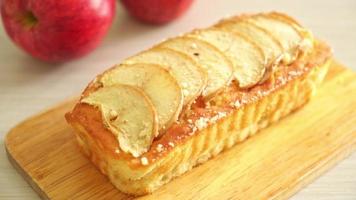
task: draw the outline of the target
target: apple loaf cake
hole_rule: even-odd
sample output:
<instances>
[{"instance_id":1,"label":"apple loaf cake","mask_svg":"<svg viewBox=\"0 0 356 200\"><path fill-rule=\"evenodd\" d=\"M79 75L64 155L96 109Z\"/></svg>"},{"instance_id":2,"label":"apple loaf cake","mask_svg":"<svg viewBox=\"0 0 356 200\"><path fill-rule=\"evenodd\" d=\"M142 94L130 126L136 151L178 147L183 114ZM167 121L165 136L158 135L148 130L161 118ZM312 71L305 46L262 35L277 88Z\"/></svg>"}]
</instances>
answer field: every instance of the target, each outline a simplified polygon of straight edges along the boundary
<instances>
[{"instance_id":1,"label":"apple loaf cake","mask_svg":"<svg viewBox=\"0 0 356 200\"><path fill-rule=\"evenodd\" d=\"M254 134L259 130L280 119L306 103L311 97L326 74L332 53L327 45L314 37L310 32L289 16L275 12L236 16L224 19L211 27L199 29L164 41L147 50L126 59L97 76L86 88L72 111L66 114L66 119L75 129L78 142L83 151L90 159L110 180L120 191L135 195L142 195L152 192L172 179L186 172Z\"/></svg>"}]
</instances>

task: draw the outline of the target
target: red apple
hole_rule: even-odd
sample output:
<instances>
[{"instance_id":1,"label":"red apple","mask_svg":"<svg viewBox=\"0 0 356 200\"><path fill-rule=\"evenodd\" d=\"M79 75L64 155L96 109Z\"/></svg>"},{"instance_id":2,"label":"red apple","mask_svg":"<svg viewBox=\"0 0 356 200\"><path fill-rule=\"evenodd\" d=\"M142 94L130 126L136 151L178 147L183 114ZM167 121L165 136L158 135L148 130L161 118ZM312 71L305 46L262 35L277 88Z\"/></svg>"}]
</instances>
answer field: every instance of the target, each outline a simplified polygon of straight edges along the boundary
<instances>
[{"instance_id":1,"label":"red apple","mask_svg":"<svg viewBox=\"0 0 356 200\"><path fill-rule=\"evenodd\" d=\"M193 0L121 0L122 3L126 8L131 15L141 21L148 23L157 24L161 24L169 22L177 18L188 9L191 4L192 4Z\"/></svg>"},{"instance_id":2,"label":"red apple","mask_svg":"<svg viewBox=\"0 0 356 200\"><path fill-rule=\"evenodd\" d=\"M107 32L113 20L115 12L115 0L0 0L0 6L3 23L7 33L14 42L33 56L42 60L54 62L65 61L85 55L96 47Z\"/></svg>"}]
</instances>

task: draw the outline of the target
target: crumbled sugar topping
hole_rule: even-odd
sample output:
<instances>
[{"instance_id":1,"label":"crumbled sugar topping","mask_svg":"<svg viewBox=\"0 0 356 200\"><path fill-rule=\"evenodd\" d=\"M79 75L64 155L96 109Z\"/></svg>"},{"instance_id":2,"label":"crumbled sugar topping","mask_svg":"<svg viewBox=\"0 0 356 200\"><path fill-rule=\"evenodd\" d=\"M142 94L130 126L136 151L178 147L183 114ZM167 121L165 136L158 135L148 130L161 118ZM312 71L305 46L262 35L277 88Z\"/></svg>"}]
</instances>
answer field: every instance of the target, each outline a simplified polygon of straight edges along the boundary
<instances>
[{"instance_id":1,"label":"crumbled sugar topping","mask_svg":"<svg viewBox=\"0 0 356 200\"><path fill-rule=\"evenodd\" d=\"M289 53L285 53L283 56L282 61L284 64L289 64L292 60L292 58L290 54Z\"/></svg>"},{"instance_id":2,"label":"crumbled sugar topping","mask_svg":"<svg viewBox=\"0 0 356 200\"><path fill-rule=\"evenodd\" d=\"M219 119L220 119L226 116L226 113L224 112L219 112L218 115Z\"/></svg>"},{"instance_id":3,"label":"crumbled sugar topping","mask_svg":"<svg viewBox=\"0 0 356 200\"><path fill-rule=\"evenodd\" d=\"M110 110L109 115L110 115L110 119L115 119L118 115L117 111L113 110Z\"/></svg>"},{"instance_id":4,"label":"crumbled sugar topping","mask_svg":"<svg viewBox=\"0 0 356 200\"><path fill-rule=\"evenodd\" d=\"M243 104L247 103L248 102L244 99L242 99L241 102Z\"/></svg>"},{"instance_id":5,"label":"crumbled sugar topping","mask_svg":"<svg viewBox=\"0 0 356 200\"><path fill-rule=\"evenodd\" d=\"M282 83L280 84L284 84L286 82L285 78L281 77L278 78L278 80Z\"/></svg>"},{"instance_id":6,"label":"crumbled sugar topping","mask_svg":"<svg viewBox=\"0 0 356 200\"><path fill-rule=\"evenodd\" d=\"M292 76L295 76L299 74L298 72L294 71L289 71L288 74Z\"/></svg>"},{"instance_id":7,"label":"crumbled sugar topping","mask_svg":"<svg viewBox=\"0 0 356 200\"><path fill-rule=\"evenodd\" d=\"M195 125L198 130L200 130L206 127L208 123L209 119L208 118L204 118L202 117L195 121Z\"/></svg>"},{"instance_id":8,"label":"crumbled sugar topping","mask_svg":"<svg viewBox=\"0 0 356 200\"><path fill-rule=\"evenodd\" d=\"M213 123L222 118L226 116L226 113L222 112L218 112L218 114L213 117L212 117L210 121Z\"/></svg>"},{"instance_id":9,"label":"crumbled sugar topping","mask_svg":"<svg viewBox=\"0 0 356 200\"><path fill-rule=\"evenodd\" d=\"M174 143L170 142L167 144L172 147L174 147Z\"/></svg>"},{"instance_id":10,"label":"crumbled sugar topping","mask_svg":"<svg viewBox=\"0 0 356 200\"><path fill-rule=\"evenodd\" d=\"M141 164L144 165L148 165L148 159L146 157L142 157L141 160Z\"/></svg>"},{"instance_id":11,"label":"crumbled sugar topping","mask_svg":"<svg viewBox=\"0 0 356 200\"><path fill-rule=\"evenodd\" d=\"M187 122L189 123L193 123L192 119L188 119Z\"/></svg>"},{"instance_id":12,"label":"crumbled sugar topping","mask_svg":"<svg viewBox=\"0 0 356 200\"><path fill-rule=\"evenodd\" d=\"M217 121L219 119L218 115L214 115L216 116L212 117L210 121L213 123Z\"/></svg>"},{"instance_id":13,"label":"crumbled sugar topping","mask_svg":"<svg viewBox=\"0 0 356 200\"><path fill-rule=\"evenodd\" d=\"M230 102L229 105L232 107L234 107L234 102Z\"/></svg>"},{"instance_id":14,"label":"crumbled sugar topping","mask_svg":"<svg viewBox=\"0 0 356 200\"><path fill-rule=\"evenodd\" d=\"M238 100L234 102L234 106L236 107L240 107L241 105L240 101Z\"/></svg>"},{"instance_id":15,"label":"crumbled sugar topping","mask_svg":"<svg viewBox=\"0 0 356 200\"><path fill-rule=\"evenodd\" d=\"M253 101L257 101L258 100L258 96L254 95L251 97L252 102Z\"/></svg>"},{"instance_id":16,"label":"crumbled sugar topping","mask_svg":"<svg viewBox=\"0 0 356 200\"><path fill-rule=\"evenodd\" d=\"M198 48L196 43L192 43L191 48L196 49Z\"/></svg>"},{"instance_id":17,"label":"crumbled sugar topping","mask_svg":"<svg viewBox=\"0 0 356 200\"><path fill-rule=\"evenodd\" d=\"M140 155L136 152L132 152L133 157L138 158L139 156Z\"/></svg>"},{"instance_id":18,"label":"crumbled sugar topping","mask_svg":"<svg viewBox=\"0 0 356 200\"><path fill-rule=\"evenodd\" d=\"M120 152L119 148L118 150L117 148L115 151L116 154L119 154Z\"/></svg>"},{"instance_id":19,"label":"crumbled sugar topping","mask_svg":"<svg viewBox=\"0 0 356 200\"><path fill-rule=\"evenodd\" d=\"M156 148L157 152L162 152L163 150L163 145L162 144L158 144Z\"/></svg>"}]
</instances>

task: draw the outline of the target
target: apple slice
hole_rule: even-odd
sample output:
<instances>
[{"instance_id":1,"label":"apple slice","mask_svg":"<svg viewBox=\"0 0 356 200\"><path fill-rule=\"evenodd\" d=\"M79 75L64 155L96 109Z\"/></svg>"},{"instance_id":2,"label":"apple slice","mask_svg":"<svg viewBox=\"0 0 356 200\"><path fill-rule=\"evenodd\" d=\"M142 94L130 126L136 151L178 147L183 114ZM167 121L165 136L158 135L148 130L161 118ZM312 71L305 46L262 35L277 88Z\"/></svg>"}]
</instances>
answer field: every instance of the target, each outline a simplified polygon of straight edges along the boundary
<instances>
[{"instance_id":1,"label":"apple slice","mask_svg":"<svg viewBox=\"0 0 356 200\"><path fill-rule=\"evenodd\" d=\"M302 27L299 22L298 22L294 19L282 13L274 12L272 12L264 15L266 15L266 17L275 19L290 25L295 31L297 31L300 36L301 36L302 40L301 42L303 42L305 40L313 40L313 36L311 32Z\"/></svg>"},{"instance_id":2,"label":"apple slice","mask_svg":"<svg viewBox=\"0 0 356 200\"><path fill-rule=\"evenodd\" d=\"M274 66L278 63L280 59L283 54L283 48L279 40L275 37L269 31L254 24L245 20L245 16L240 18L232 18L224 20L217 24L216 27L225 29L228 31L235 32L239 34L249 38L249 39L254 41L257 45L261 47L266 57L266 69L262 79L261 79L259 83L262 83L269 78L273 71Z\"/></svg>"},{"instance_id":3,"label":"apple slice","mask_svg":"<svg viewBox=\"0 0 356 200\"><path fill-rule=\"evenodd\" d=\"M102 84L105 87L118 84L125 84L140 87L147 95L151 100L158 114L158 126L160 130L167 128L174 122L177 120L183 105L183 98L181 89L177 82L169 72L168 70L153 64L133 64L129 65L119 65L104 73L99 80Z\"/></svg>"},{"instance_id":4,"label":"apple slice","mask_svg":"<svg viewBox=\"0 0 356 200\"><path fill-rule=\"evenodd\" d=\"M199 95L205 87L207 82L207 76L205 72L202 68L197 65L197 63L188 56L182 53L166 48L157 47L140 53L123 61L123 64L130 64L141 63L156 64L170 71L174 78L176 79L182 90L183 95L183 99L184 105L186 105L193 101Z\"/></svg>"},{"instance_id":5,"label":"apple slice","mask_svg":"<svg viewBox=\"0 0 356 200\"><path fill-rule=\"evenodd\" d=\"M277 12L271 12L267 14L270 16L274 16L272 17L278 18L284 21L286 21L292 24L294 24L299 27L302 27L301 24L291 17L283 13Z\"/></svg>"},{"instance_id":6,"label":"apple slice","mask_svg":"<svg viewBox=\"0 0 356 200\"><path fill-rule=\"evenodd\" d=\"M262 50L252 41L247 38L240 35L225 31L221 29L213 28L208 28L210 29L197 30L187 35L189 37L197 38L205 41L216 47L228 57L233 64L234 76L237 80L241 88L247 88L252 86L259 82L263 75L265 71L265 57Z\"/></svg>"},{"instance_id":7,"label":"apple slice","mask_svg":"<svg viewBox=\"0 0 356 200\"><path fill-rule=\"evenodd\" d=\"M229 20L225 20L220 23L216 25L216 27L221 28L228 31L235 32L238 34L242 35L249 38L249 39L254 41L263 51L267 59L268 66L269 66L273 63L275 59L282 55L283 51L283 48L279 40L269 33L264 29L253 24L245 20L233 19Z\"/></svg>"},{"instance_id":8,"label":"apple slice","mask_svg":"<svg viewBox=\"0 0 356 200\"><path fill-rule=\"evenodd\" d=\"M314 43L314 37L312 33L308 30L302 27L299 22L285 14L276 12L270 12L272 13L268 13L267 16L268 17L281 21L288 24L296 30L302 38L297 47L296 47L299 52L294 52L298 54L300 53L304 54L308 52L313 49Z\"/></svg>"},{"instance_id":9,"label":"apple slice","mask_svg":"<svg viewBox=\"0 0 356 200\"><path fill-rule=\"evenodd\" d=\"M143 91L137 87L118 84L113 86L103 87L91 93L80 101L97 107L98 107L101 111L104 124L108 127L117 138L120 146L123 151L131 154L136 157L145 152L147 152L158 130L157 127L157 115L154 107L151 101Z\"/></svg>"},{"instance_id":10,"label":"apple slice","mask_svg":"<svg viewBox=\"0 0 356 200\"><path fill-rule=\"evenodd\" d=\"M230 83L233 73L232 65L230 61L215 47L204 41L199 39L186 37L180 37L176 38L170 39L158 45L161 47L164 47L178 51L185 54L189 56L194 60L206 71L208 80L207 81L207 85L203 92L203 96L207 98L212 96L212 95L225 87Z\"/></svg>"},{"instance_id":11,"label":"apple slice","mask_svg":"<svg viewBox=\"0 0 356 200\"><path fill-rule=\"evenodd\" d=\"M292 53L299 44L303 38L302 37L302 36L296 28L290 24L276 18L267 14L262 14L258 15L255 15L252 17L248 19L248 20L257 25L270 31L277 38L278 38L282 45L284 50L284 52L291 53Z\"/></svg>"}]
</instances>

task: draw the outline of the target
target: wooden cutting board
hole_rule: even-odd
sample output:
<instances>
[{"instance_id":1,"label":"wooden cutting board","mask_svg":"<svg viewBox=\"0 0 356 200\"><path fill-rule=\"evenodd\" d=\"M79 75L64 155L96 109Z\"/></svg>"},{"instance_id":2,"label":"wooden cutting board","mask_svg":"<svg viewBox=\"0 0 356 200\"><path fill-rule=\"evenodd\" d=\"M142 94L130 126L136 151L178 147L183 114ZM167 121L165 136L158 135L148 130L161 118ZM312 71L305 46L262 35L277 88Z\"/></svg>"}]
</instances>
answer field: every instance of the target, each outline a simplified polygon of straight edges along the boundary
<instances>
[{"instance_id":1,"label":"wooden cutting board","mask_svg":"<svg viewBox=\"0 0 356 200\"><path fill-rule=\"evenodd\" d=\"M152 194L140 198L143 199L231 199L286 199L329 169L356 149L356 75L339 64L334 62L325 81L312 101L303 108L242 143L225 152L213 159L171 182ZM74 138L73 131L64 120L64 113L70 110L74 104L74 99L33 117L23 122L11 130L6 139L6 146L9 159L13 165L43 199L134 199L115 189L105 177L81 154Z\"/></svg>"}]
</instances>

